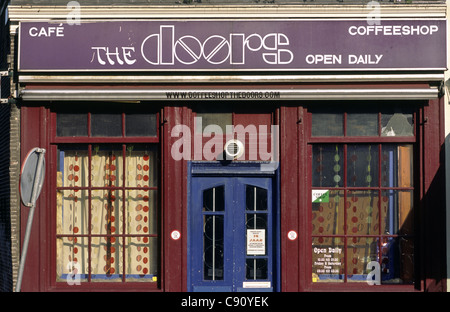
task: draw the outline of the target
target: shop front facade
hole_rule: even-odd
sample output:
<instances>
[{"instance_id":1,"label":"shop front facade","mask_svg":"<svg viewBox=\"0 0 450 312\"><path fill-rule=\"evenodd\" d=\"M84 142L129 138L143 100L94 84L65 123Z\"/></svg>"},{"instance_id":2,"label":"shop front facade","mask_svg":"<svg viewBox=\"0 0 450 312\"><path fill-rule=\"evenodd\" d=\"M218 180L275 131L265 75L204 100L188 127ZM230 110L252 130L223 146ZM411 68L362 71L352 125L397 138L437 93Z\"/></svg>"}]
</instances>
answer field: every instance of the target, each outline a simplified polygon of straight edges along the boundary
<instances>
[{"instance_id":1,"label":"shop front facade","mask_svg":"<svg viewBox=\"0 0 450 312\"><path fill-rule=\"evenodd\" d=\"M249 6L103 7L13 6L9 8L14 40L16 105L20 113L20 153L22 161L35 146L46 150L45 183L38 198L21 291L261 291L284 292L311 291L446 291L445 222L445 190L441 151L445 139L443 81L446 68L446 28L445 5L419 5L411 12L403 5L382 7L388 12L377 19L367 17L373 8L363 5L350 6L352 14L341 6L329 6L324 11L312 6ZM20 244L25 234L28 211L22 202L20 213Z\"/></svg>"}]
</instances>

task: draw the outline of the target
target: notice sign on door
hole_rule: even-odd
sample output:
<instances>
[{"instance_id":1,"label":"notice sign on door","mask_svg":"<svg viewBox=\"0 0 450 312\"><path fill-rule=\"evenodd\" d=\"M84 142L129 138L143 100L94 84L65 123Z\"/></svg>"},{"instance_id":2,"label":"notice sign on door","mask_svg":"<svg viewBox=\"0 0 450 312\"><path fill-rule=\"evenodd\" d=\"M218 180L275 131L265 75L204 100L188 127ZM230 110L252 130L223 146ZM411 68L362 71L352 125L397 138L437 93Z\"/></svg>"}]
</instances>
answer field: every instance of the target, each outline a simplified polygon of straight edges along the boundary
<instances>
[{"instance_id":1,"label":"notice sign on door","mask_svg":"<svg viewBox=\"0 0 450 312\"><path fill-rule=\"evenodd\" d=\"M266 244L265 235L265 229L247 229L247 255L265 255Z\"/></svg>"}]
</instances>

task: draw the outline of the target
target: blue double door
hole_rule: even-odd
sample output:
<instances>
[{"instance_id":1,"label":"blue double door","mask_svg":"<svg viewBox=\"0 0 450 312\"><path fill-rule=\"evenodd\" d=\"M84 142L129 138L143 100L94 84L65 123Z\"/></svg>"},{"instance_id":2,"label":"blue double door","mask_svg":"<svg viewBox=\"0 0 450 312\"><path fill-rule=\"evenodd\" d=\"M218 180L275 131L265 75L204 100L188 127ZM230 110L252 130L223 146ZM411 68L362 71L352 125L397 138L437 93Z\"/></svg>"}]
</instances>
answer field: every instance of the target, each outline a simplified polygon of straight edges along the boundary
<instances>
[{"instance_id":1,"label":"blue double door","mask_svg":"<svg viewBox=\"0 0 450 312\"><path fill-rule=\"evenodd\" d=\"M205 176L191 177L189 220L189 233L188 264L189 268L188 289L192 291L274 291L276 278L277 231L274 198L273 177Z\"/></svg>"}]
</instances>

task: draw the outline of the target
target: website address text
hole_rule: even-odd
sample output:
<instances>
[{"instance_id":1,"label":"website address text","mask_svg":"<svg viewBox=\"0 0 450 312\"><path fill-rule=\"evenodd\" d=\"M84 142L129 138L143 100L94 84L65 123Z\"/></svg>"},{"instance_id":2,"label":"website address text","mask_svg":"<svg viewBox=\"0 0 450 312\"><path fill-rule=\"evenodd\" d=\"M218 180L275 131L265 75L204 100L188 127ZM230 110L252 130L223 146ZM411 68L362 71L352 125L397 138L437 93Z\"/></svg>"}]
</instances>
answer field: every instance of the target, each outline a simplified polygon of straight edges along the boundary
<instances>
[{"instance_id":1,"label":"website address text","mask_svg":"<svg viewBox=\"0 0 450 312\"><path fill-rule=\"evenodd\" d=\"M223 91L210 91L206 92L202 91L185 91L181 92L166 92L167 99L225 99L280 99L281 95L279 91L263 91L265 92L257 91L239 91L235 92Z\"/></svg>"}]
</instances>

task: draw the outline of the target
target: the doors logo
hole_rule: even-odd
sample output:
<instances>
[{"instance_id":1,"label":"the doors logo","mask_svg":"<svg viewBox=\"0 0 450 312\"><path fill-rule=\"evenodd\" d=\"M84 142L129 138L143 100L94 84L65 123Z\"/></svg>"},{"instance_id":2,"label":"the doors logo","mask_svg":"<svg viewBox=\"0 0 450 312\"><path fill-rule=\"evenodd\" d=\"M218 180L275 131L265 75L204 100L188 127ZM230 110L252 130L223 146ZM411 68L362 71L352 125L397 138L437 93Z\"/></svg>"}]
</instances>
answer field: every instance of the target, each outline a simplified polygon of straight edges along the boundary
<instances>
[{"instance_id":1,"label":"the doors logo","mask_svg":"<svg viewBox=\"0 0 450 312\"><path fill-rule=\"evenodd\" d=\"M281 64L289 64L293 61L294 55L289 49L289 39L284 33L270 33L263 35L255 33L248 35L241 33L230 33L228 37L220 35L212 35L203 40L198 39L195 35L184 35L176 38L175 25L161 25L159 33L151 34L144 39L141 45L141 54L145 61L153 65L173 65L177 63L188 65L205 62L209 64L217 65L225 63L233 65L244 65L249 58L260 58L263 62L274 65Z\"/></svg>"}]
</instances>

